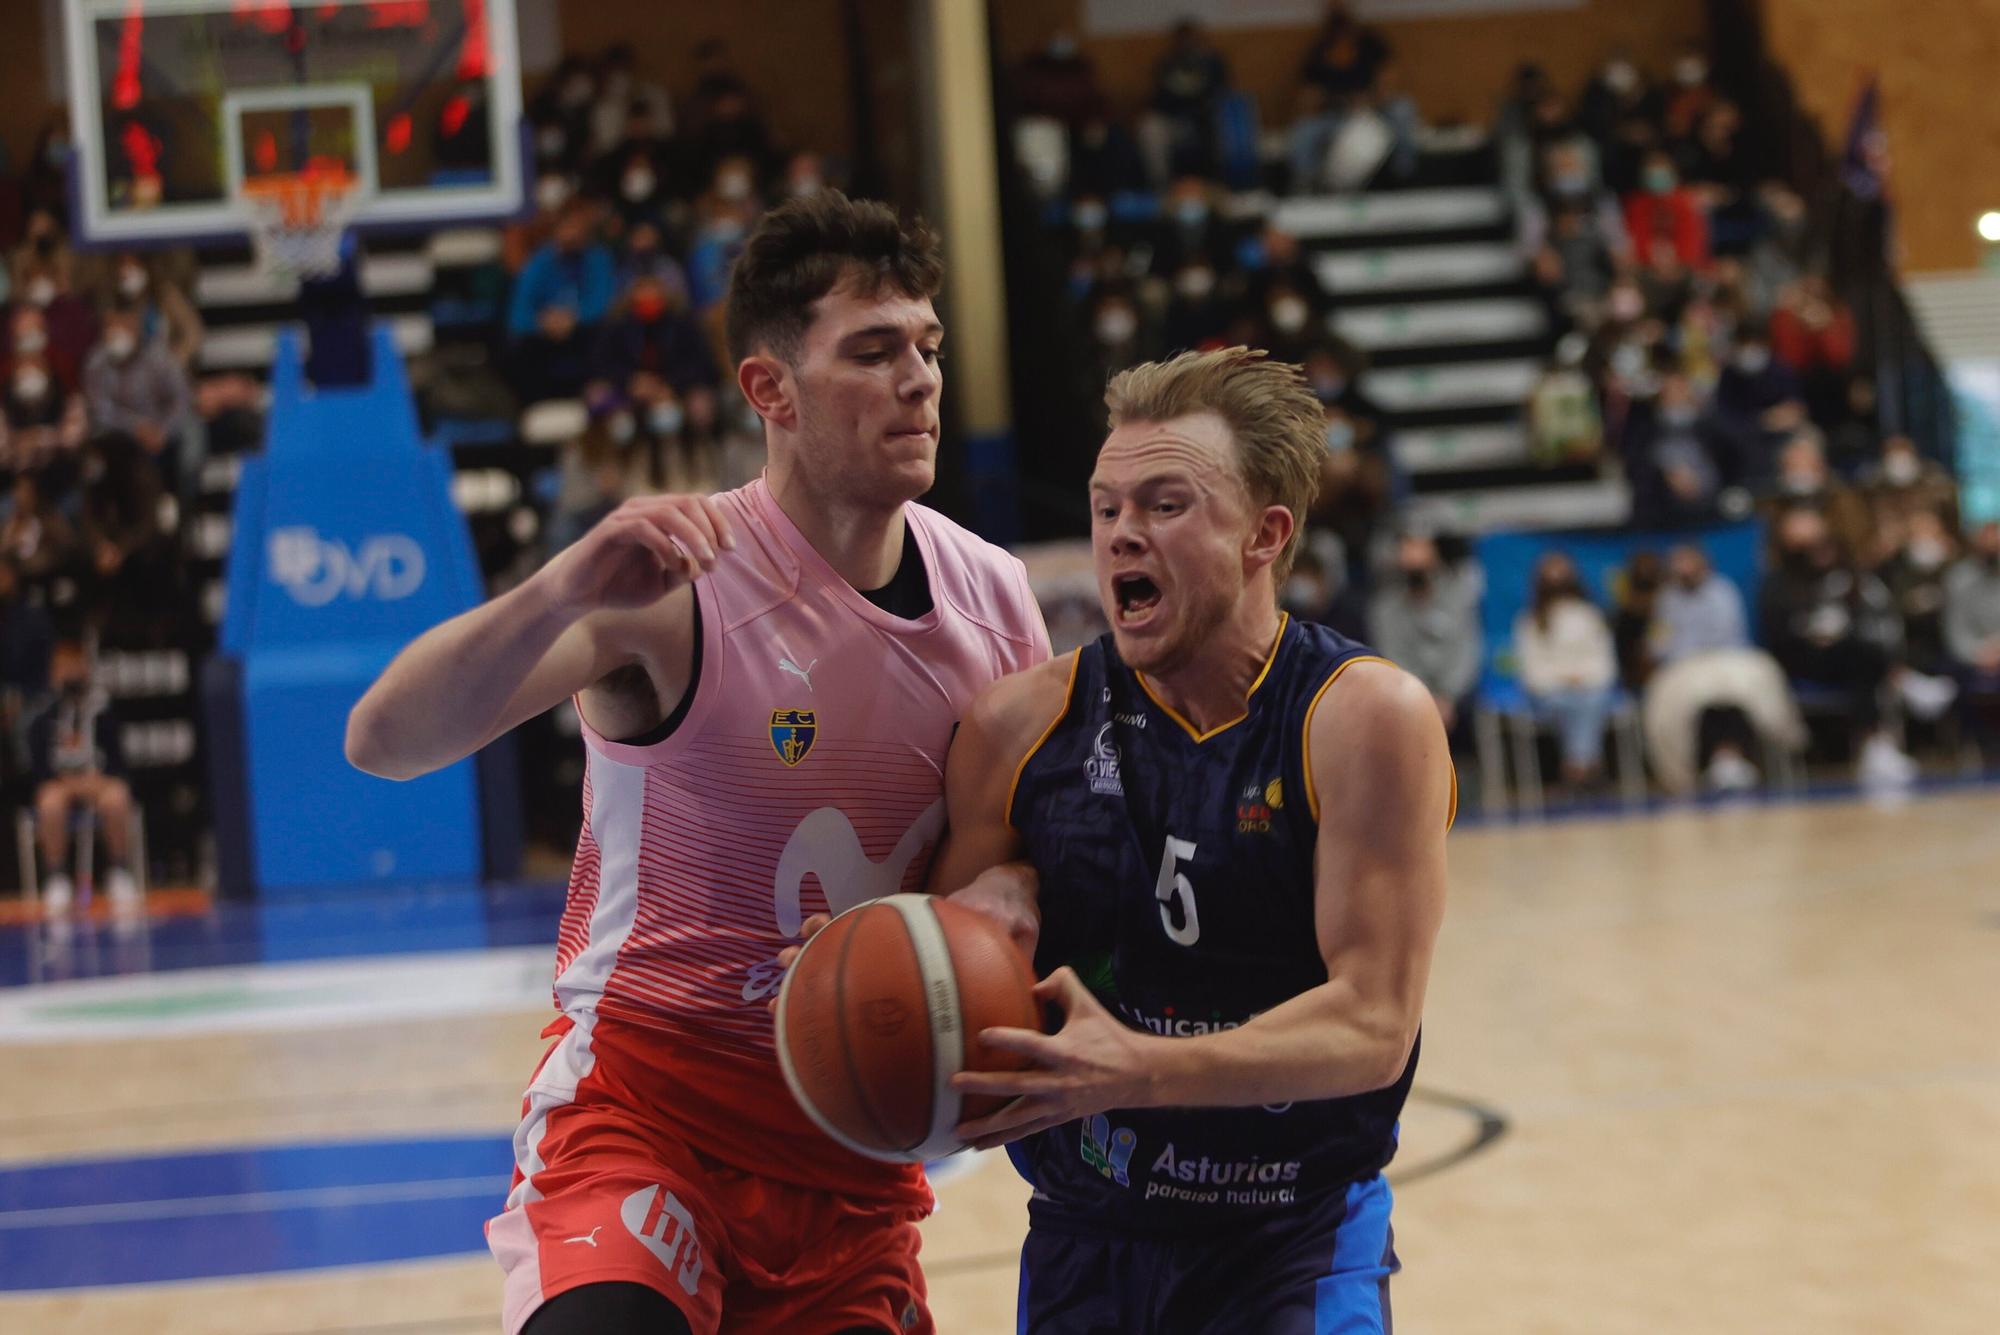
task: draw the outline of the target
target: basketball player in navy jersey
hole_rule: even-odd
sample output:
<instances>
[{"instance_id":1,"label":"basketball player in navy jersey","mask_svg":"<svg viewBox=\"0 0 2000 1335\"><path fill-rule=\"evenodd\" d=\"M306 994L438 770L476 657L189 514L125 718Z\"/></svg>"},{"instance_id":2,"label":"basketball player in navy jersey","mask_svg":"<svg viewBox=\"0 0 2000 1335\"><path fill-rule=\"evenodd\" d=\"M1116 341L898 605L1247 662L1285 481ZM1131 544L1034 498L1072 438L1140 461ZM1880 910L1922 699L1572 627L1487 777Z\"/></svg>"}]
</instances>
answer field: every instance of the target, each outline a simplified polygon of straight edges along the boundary
<instances>
[{"instance_id":1,"label":"basketball player in navy jersey","mask_svg":"<svg viewBox=\"0 0 2000 1335\"><path fill-rule=\"evenodd\" d=\"M962 1092L1014 1096L1003 1111L959 1128L976 1145L1004 1143L1034 1188L1022 1273L1020 1329L1033 1332L1386 1332L1389 1276L1396 1269L1382 1169L1395 1152L1397 1119L1413 1077L1423 997L1444 901L1445 838L1456 800L1445 737L1432 699L1418 680L1327 629L1288 620L1276 604L1325 455L1323 413L1298 369L1239 347L1135 367L1114 378L1107 393L1111 427L1091 480L1095 569L1112 632L1077 652L997 682L965 718L946 766L950 835L931 883L964 886L997 863L1031 863L1012 908L992 903L993 877L975 891L987 912L1038 926L1039 995L1064 1013L1056 1033L989 1029L985 1041L1033 1060L1031 1070L957 1075Z\"/></svg>"}]
</instances>

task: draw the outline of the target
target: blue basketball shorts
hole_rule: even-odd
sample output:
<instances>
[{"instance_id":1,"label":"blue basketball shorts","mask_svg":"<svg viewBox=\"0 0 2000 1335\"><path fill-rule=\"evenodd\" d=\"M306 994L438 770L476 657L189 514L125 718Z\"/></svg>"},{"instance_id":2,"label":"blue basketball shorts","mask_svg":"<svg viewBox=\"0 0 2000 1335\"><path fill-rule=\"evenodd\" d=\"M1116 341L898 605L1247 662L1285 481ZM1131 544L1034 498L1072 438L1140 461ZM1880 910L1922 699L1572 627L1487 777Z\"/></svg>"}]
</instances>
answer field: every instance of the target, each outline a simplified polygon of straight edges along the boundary
<instances>
[{"instance_id":1,"label":"blue basketball shorts","mask_svg":"<svg viewBox=\"0 0 2000 1335\"><path fill-rule=\"evenodd\" d=\"M1051 1227L1031 1226L1022 1257L1018 1328L1022 1335L1391 1335L1389 1279L1399 1268L1390 1225L1391 1191L1378 1175L1350 1186L1347 1192L1282 1219L1220 1227L1210 1236L1171 1239L1081 1235Z\"/></svg>"}]
</instances>

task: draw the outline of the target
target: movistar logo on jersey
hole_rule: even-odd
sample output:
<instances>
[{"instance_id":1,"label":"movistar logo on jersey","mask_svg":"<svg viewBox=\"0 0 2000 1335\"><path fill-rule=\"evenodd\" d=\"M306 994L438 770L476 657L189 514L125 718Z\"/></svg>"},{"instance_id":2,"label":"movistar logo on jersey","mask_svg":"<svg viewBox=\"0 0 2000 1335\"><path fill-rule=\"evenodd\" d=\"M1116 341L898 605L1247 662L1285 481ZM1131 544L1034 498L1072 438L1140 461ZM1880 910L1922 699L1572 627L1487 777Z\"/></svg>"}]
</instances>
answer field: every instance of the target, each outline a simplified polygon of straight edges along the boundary
<instances>
[{"instance_id":1,"label":"movistar logo on jersey","mask_svg":"<svg viewBox=\"0 0 2000 1335\"><path fill-rule=\"evenodd\" d=\"M1130 1186L1128 1167L1136 1148L1136 1134L1129 1128L1111 1126L1106 1116L1099 1112L1082 1123L1081 1156L1085 1163L1122 1186Z\"/></svg>"},{"instance_id":2,"label":"movistar logo on jersey","mask_svg":"<svg viewBox=\"0 0 2000 1335\"><path fill-rule=\"evenodd\" d=\"M1084 766L1092 792L1100 795L1123 796L1120 752L1111 737L1113 724L1106 722L1099 730L1093 743L1092 754Z\"/></svg>"},{"instance_id":3,"label":"movistar logo on jersey","mask_svg":"<svg viewBox=\"0 0 2000 1335\"><path fill-rule=\"evenodd\" d=\"M794 767L801 763L811 749L816 735L816 714L814 710L782 709L774 710L771 717L770 736L774 749L781 761L789 767Z\"/></svg>"}]
</instances>

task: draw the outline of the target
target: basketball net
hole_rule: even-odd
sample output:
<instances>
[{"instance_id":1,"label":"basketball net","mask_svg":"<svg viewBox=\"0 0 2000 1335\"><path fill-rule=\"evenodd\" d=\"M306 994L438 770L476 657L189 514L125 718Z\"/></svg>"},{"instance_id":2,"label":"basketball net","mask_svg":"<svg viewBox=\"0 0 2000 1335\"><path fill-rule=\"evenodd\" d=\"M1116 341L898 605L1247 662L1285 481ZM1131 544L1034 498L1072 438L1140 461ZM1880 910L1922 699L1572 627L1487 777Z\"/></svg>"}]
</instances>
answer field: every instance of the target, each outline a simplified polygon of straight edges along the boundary
<instances>
[{"instance_id":1,"label":"basketball net","mask_svg":"<svg viewBox=\"0 0 2000 1335\"><path fill-rule=\"evenodd\" d=\"M332 276L341 268L341 242L346 228L361 206L363 195L358 178L343 167L314 164L299 172L273 173L243 182L242 189L249 212L259 268L270 275L297 280Z\"/></svg>"}]
</instances>

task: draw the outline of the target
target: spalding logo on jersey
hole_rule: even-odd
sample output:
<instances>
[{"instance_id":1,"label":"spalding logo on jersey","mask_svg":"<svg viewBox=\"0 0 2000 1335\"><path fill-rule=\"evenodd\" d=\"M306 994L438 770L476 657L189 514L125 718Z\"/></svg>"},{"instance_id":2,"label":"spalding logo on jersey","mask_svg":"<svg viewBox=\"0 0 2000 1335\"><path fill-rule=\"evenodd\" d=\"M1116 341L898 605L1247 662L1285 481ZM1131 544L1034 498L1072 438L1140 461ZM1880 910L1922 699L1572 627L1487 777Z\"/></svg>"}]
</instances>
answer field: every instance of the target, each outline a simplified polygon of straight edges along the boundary
<instances>
[{"instance_id":1,"label":"spalding logo on jersey","mask_svg":"<svg viewBox=\"0 0 2000 1335\"><path fill-rule=\"evenodd\" d=\"M801 763L811 749L816 735L816 713L812 710L782 709L773 711L771 718L770 735L773 746L779 758L789 767L794 767Z\"/></svg>"},{"instance_id":2,"label":"spalding logo on jersey","mask_svg":"<svg viewBox=\"0 0 2000 1335\"><path fill-rule=\"evenodd\" d=\"M804 918L800 902L804 879L809 875L817 877L831 913L836 914L854 906L898 892L909 867L926 846L934 843L944 824L945 806L941 797L920 814L887 857L879 862L869 858L849 817L837 807L822 807L808 814L791 834L780 857L774 884L774 906L778 931L788 937L796 936Z\"/></svg>"}]
</instances>

